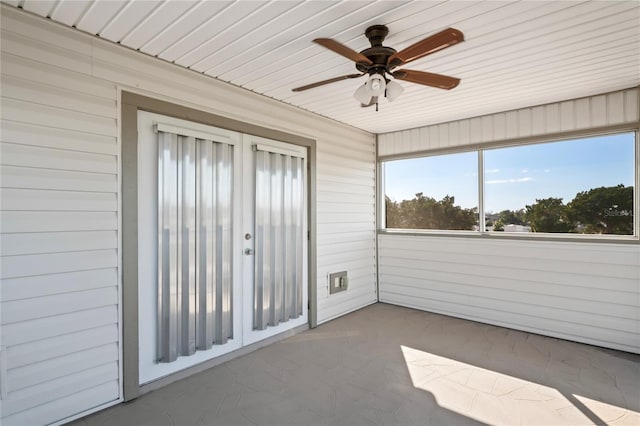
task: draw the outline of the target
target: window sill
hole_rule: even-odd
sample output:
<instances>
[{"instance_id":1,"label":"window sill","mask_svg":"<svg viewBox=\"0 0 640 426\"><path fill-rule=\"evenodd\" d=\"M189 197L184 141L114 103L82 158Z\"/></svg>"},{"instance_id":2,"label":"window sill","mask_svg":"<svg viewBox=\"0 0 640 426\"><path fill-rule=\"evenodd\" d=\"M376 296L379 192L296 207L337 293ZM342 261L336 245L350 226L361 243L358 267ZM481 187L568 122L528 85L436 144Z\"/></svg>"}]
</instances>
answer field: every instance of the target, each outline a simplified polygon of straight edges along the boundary
<instances>
[{"instance_id":1,"label":"window sill","mask_svg":"<svg viewBox=\"0 0 640 426\"><path fill-rule=\"evenodd\" d=\"M597 235L575 234L526 233L520 233L486 232L482 233L478 231L431 230L403 229L379 229L376 234L381 235L431 237L468 238L479 238L493 240L547 241L568 242L631 244L639 244L640 240L638 236L630 235Z\"/></svg>"}]
</instances>

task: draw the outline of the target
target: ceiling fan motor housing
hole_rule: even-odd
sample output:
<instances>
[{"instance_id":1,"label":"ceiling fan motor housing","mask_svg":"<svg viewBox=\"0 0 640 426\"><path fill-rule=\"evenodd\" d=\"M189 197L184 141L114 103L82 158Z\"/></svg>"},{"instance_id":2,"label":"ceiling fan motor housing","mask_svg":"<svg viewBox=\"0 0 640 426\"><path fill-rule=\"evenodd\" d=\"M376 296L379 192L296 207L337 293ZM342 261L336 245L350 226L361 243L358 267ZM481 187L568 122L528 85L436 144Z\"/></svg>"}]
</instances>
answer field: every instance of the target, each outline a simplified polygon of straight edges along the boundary
<instances>
[{"instance_id":1,"label":"ceiling fan motor housing","mask_svg":"<svg viewBox=\"0 0 640 426\"><path fill-rule=\"evenodd\" d=\"M375 25L370 27L365 31L365 35L369 40L371 44L371 47L363 50L360 53L368 58L373 64L356 63L356 67L360 72L372 74L383 74L390 71L387 66L388 58L396 52L396 50L392 48L384 46L382 44L389 31L387 27L383 25Z\"/></svg>"}]
</instances>

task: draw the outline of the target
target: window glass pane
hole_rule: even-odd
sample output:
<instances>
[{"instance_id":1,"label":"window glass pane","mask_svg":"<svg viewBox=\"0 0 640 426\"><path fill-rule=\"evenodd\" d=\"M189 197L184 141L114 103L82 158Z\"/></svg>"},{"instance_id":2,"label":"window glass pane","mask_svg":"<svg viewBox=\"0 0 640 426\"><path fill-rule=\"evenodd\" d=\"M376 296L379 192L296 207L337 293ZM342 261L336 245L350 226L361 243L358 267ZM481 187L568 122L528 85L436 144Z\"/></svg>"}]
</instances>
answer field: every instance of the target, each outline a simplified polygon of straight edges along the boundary
<instances>
[{"instance_id":1,"label":"window glass pane","mask_svg":"<svg viewBox=\"0 0 640 426\"><path fill-rule=\"evenodd\" d=\"M445 155L390 161L384 162L384 172L386 211L386 228L417 229L463 230L478 230L478 167L477 152L465 152L467 153Z\"/></svg>"},{"instance_id":2,"label":"window glass pane","mask_svg":"<svg viewBox=\"0 0 640 426\"><path fill-rule=\"evenodd\" d=\"M633 223L635 133L626 133L557 142L487 150L484 153L485 216L488 231L604 234L633 235Z\"/></svg>"}]
</instances>

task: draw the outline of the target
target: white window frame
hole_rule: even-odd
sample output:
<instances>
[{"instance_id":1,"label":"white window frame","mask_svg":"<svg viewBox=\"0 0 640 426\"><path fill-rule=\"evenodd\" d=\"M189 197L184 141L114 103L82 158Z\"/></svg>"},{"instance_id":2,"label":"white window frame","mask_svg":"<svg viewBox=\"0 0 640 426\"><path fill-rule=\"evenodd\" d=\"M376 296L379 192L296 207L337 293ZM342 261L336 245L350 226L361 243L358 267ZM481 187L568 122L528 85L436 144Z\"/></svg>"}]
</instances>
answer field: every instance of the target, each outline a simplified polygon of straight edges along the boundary
<instances>
[{"instance_id":1,"label":"white window frame","mask_svg":"<svg viewBox=\"0 0 640 426\"><path fill-rule=\"evenodd\" d=\"M425 236L446 236L473 237L480 238L554 240L608 242L628 242L635 243L640 242L640 200L640 131L638 127L624 127L611 130L575 132L567 135L530 138L525 141L517 140L466 146L452 149L440 149L396 155L378 157L376 170L378 186L377 190L378 198L378 234L389 234ZM586 138L619 134L634 133L634 141L635 167L634 172L634 198L633 202L634 216L634 235L550 233L507 233L496 231L487 231L485 223L484 192L484 152L488 150L566 141ZM388 161L446 155L463 152L476 152L478 156L478 191L479 231L453 230L417 229L408 229L386 228L385 175L385 163Z\"/></svg>"}]
</instances>

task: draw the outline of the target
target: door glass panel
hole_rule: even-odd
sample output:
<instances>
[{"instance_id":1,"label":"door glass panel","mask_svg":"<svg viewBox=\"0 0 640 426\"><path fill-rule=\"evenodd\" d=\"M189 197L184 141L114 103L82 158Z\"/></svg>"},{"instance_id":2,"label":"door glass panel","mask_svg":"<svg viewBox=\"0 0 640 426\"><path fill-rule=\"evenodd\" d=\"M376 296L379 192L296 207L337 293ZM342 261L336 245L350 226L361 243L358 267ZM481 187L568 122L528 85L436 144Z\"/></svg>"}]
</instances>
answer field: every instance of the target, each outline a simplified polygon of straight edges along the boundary
<instances>
[{"instance_id":1,"label":"door glass panel","mask_svg":"<svg viewBox=\"0 0 640 426\"><path fill-rule=\"evenodd\" d=\"M304 198L303 158L258 150L256 154L255 195L255 249L256 247L254 281L253 326L254 330L263 330L302 315L302 294L303 290L302 265L302 258Z\"/></svg>"},{"instance_id":2,"label":"door glass panel","mask_svg":"<svg viewBox=\"0 0 640 426\"><path fill-rule=\"evenodd\" d=\"M193 355L196 350L208 350L214 344L223 344L233 337L232 322L232 267L231 224L233 191L231 146L203 139L162 132L158 132L158 310L158 362L173 362L180 356Z\"/></svg>"}]
</instances>

